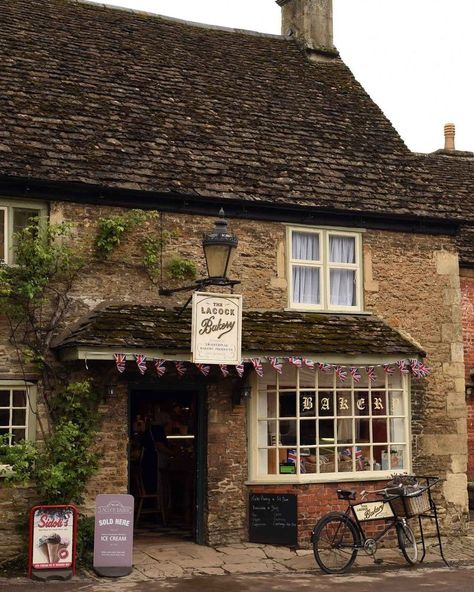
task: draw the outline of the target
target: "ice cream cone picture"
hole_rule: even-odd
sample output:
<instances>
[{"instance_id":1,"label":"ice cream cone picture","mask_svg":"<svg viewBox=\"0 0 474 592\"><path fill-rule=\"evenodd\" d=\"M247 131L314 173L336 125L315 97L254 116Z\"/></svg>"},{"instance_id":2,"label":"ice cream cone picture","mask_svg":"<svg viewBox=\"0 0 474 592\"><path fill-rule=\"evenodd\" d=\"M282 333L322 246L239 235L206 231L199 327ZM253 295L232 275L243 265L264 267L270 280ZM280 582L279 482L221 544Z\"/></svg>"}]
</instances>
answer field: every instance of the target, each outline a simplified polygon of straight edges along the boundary
<instances>
[{"instance_id":1,"label":"ice cream cone picture","mask_svg":"<svg viewBox=\"0 0 474 592\"><path fill-rule=\"evenodd\" d=\"M38 547L45 557L46 561L50 562L49 556L47 542L47 538L49 537L42 537L39 541L38 543Z\"/></svg>"}]
</instances>

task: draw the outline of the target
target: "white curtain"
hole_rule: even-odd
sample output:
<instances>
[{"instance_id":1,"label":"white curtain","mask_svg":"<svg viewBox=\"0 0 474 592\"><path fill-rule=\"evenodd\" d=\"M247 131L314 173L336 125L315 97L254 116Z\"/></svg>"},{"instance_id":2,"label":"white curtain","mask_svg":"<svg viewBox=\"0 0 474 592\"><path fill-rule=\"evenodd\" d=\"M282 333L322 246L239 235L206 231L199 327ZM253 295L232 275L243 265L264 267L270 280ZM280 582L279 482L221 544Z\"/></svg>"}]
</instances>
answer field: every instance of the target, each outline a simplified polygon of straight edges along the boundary
<instances>
[{"instance_id":1,"label":"white curtain","mask_svg":"<svg viewBox=\"0 0 474 592\"><path fill-rule=\"evenodd\" d=\"M320 304L320 285L319 268L299 266L294 265L293 268L293 300L298 303L313 304Z\"/></svg>"},{"instance_id":2,"label":"white curtain","mask_svg":"<svg viewBox=\"0 0 474 592\"><path fill-rule=\"evenodd\" d=\"M293 265L293 298L294 302L308 304L319 304L320 300L320 273L319 268L297 265ZM319 261L320 257L319 239L319 235L314 233L308 233L292 232L292 258L296 259L314 261Z\"/></svg>"},{"instance_id":3,"label":"white curtain","mask_svg":"<svg viewBox=\"0 0 474 592\"><path fill-rule=\"evenodd\" d=\"M356 304L355 298L356 294L355 289L355 271L351 270L337 269L330 269L330 301L332 305L353 306ZM352 237L336 236L333 235L329 237L329 261L332 263L355 263L355 239Z\"/></svg>"}]
</instances>

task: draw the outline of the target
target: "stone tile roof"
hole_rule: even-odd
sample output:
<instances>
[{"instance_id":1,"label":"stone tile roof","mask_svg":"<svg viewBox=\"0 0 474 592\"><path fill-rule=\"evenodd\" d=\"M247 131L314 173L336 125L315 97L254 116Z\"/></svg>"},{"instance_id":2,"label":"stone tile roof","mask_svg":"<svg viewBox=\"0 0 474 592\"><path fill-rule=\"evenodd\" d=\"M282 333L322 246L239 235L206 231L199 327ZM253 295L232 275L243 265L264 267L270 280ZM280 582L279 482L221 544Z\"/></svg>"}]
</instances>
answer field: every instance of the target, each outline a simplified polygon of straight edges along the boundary
<instances>
[{"instance_id":1,"label":"stone tile roof","mask_svg":"<svg viewBox=\"0 0 474 592\"><path fill-rule=\"evenodd\" d=\"M2 0L0 26L0 170L3 175L88 183L110 187L161 192L178 192L199 200L200 196L218 199L220 204L230 198L273 205L310 206L321 210L365 212L418 217L462 218L465 214L449 193L458 189L456 179L430 183L429 168L420 167L420 158L410 153L392 126L340 59L311 62L294 41L279 37L202 27L160 17L67 0ZM472 177L458 184L471 183Z\"/></svg>"},{"instance_id":2,"label":"stone tile roof","mask_svg":"<svg viewBox=\"0 0 474 592\"><path fill-rule=\"evenodd\" d=\"M263 352L292 355L312 352L355 355L387 355L394 354L410 355L425 354L422 350L376 317L370 316L267 311L245 311L243 315L242 349L246 352ZM122 349L135 348L160 350L167 353L190 352L191 315L188 308L181 317L177 317L177 309L166 309L162 307L118 304L96 309L88 316L81 320L54 344L54 349L63 350L76 347L102 350L106 348Z\"/></svg>"}]
</instances>

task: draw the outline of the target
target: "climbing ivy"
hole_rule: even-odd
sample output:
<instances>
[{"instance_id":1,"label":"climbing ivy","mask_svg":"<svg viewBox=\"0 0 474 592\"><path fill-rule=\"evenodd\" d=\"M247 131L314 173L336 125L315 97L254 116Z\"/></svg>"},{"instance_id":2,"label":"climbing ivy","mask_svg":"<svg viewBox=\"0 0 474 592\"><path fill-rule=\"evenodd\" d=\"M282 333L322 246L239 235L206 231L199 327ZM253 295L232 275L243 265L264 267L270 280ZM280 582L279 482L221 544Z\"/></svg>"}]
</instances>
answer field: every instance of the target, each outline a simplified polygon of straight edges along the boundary
<instances>
[{"instance_id":1,"label":"climbing ivy","mask_svg":"<svg viewBox=\"0 0 474 592\"><path fill-rule=\"evenodd\" d=\"M194 279L197 271L195 263L192 260L176 256L168 263L167 270L170 277L177 280Z\"/></svg>"}]
</instances>

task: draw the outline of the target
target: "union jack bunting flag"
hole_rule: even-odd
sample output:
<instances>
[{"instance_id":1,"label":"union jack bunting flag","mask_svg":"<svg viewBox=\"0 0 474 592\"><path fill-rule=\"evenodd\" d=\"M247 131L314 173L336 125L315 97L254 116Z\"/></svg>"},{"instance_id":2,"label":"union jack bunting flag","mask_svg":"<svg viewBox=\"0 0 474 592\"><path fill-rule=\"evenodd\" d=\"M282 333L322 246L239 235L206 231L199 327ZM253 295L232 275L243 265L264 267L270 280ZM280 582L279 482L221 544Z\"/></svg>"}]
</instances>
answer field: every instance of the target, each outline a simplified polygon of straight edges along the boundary
<instances>
[{"instance_id":1,"label":"union jack bunting flag","mask_svg":"<svg viewBox=\"0 0 474 592\"><path fill-rule=\"evenodd\" d=\"M117 353L115 354L114 355L115 361L118 372L122 373L125 371L126 361L126 354L123 354Z\"/></svg>"},{"instance_id":2,"label":"union jack bunting flag","mask_svg":"<svg viewBox=\"0 0 474 592\"><path fill-rule=\"evenodd\" d=\"M144 375L147 369L146 360L146 356L142 354L135 354L135 357L136 361L139 371L142 375Z\"/></svg>"},{"instance_id":3,"label":"union jack bunting flag","mask_svg":"<svg viewBox=\"0 0 474 592\"><path fill-rule=\"evenodd\" d=\"M408 374L410 371L406 364L405 360L401 360L397 361L398 370L403 374Z\"/></svg>"},{"instance_id":4,"label":"union jack bunting flag","mask_svg":"<svg viewBox=\"0 0 474 592\"><path fill-rule=\"evenodd\" d=\"M235 366L235 369L239 377L242 378L242 377L244 373L245 368L243 363L240 364Z\"/></svg>"},{"instance_id":5,"label":"union jack bunting flag","mask_svg":"<svg viewBox=\"0 0 474 592\"><path fill-rule=\"evenodd\" d=\"M186 372L186 368L183 362L181 361L176 361L175 363L175 367L177 372L179 376L183 376Z\"/></svg>"},{"instance_id":6,"label":"union jack bunting flag","mask_svg":"<svg viewBox=\"0 0 474 592\"><path fill-rule=\"evenodd\" d=\"M339 366L338 365L335 369L335 373L338 378L343 382L347 379L347 372L343 367Z\"/></svg>"},{"instance_id":7,"label":"union jack bunting flag","mask_svg":"<svg viewBox=\"0 0 474 592\"><path fill-rule=\"evenodd\" d=\"M252 358L251 361L255 370L255 371L259 377L263 377L264 373L262 364L259 358Z\"/></svg>"},{"instance_id":8,"label":"union jack bunting flag","mask_svg":"<svg viewBox=\"0 0 474 592\"><path fill-rule=\"evenodd\" d=\"M424 378L428 376L430 371L423 363L416 360L415 359L416 364L411 364L412 360L410 360L410 364L414 378Z\"/></svg>"},{"instance_id":9,"label":"union jack bunting flag","mask_svg":"<svg viewBox=\"0 0 474 592\"><path fill-rule=\"evenodd\" d=\"M333 367L333 365L324 363L319 363L318 366L319 370L320 370L323 372L328 372L332 371Z\"/></svg>"},{"instance_id":10,"label":"union jack bunting flag","mask_svg":"<svg viewBox=\"0 0 474 592\"><path fill-rule=\"evenodd\" d=\"M310 359L304 358L302 360L304 366L309 367L307 368L313 369L315 365L314 361Z\"/></svg>"},{"instance_id":11,"label":"union jack bunting flag","mask_svg":"<svg viewBox=\"0 0 474 592\"><path fill-rule=\"evenodd\" d=\"M358 383L361 379L361 375L358 368L356 367L351 367L349 371L350 374L354 382Z\"/></svg>"},{"instance_id":12,"label":"union jack bunting flag","mask_svg":"<svg viewBox=\"0 0 474 592\"><path fill-rule=\"evenodd\" d=\"M385 363L387 364L383 364L383 366L384 372L388 375L392 375L395 371L395 367L391 364Z\"/></svg>"},{"instance_id":13,"label":"union jack bunting flag","mask_svg":"<svg viewBox=\"0 0 474 592\"><path fill-rule=\"evenodd\" d=\"M374 367L372 366L368 366L370 367L366 367L366 369L367 375L370 381L373 382L376 380L376 372Z\"/></svg>"},{"instance_id":14,"label":"union jack bunting flag","mask_svg":"<svg viewBox=\"0 0 474 592\"><path fill-rule=\"evenodd\" d=\"M219 364L220 370L223 376L225 377L229 376L230 372L227 366L227 364Z\"/></svg>"},{"instance_id":15,"label":"union jack bunting flag","mask_svg":"<svg viewBox=\"0 0 474 592\"><path fill-rule=\"evenodd\" d=\"M296 357L289 357L288 360L289 363L299 368L301 368L303 363L302 358Z\"/></svg>"},{"instance_id":16,"label":"union jack bunting flag","mask_svg":"<svg viewBox=\"0 0 474 592\"><path fill-rule=\"evenodd\" d=\"M209 365L201 364L196 364L197 369L205 376L208 376L210 371L210 367Z\"/></svg>"},{"instance_id":17,"label":"union jack bunting flag","mask_svg":"<svg viewBox=\"0 0 474 592\"><path fill-rule=\"evenodd\" d=\"M282 373L283 366L282 362L279 362L278 358L274 357L269 357L268 360L270 364L275 371L280 374Z\"/></svg>"},{"instance_id":18,"label":"union jack bunting flag","mask_svg":"<svg viewBox=\"0 0 474 592\"><path fill-rule=\"evenodd\" d=\"M166 370L165 364L165 360L161 359L155 359L154 361L154 365L156 373L159 376L157 377L161 377L165 374Z\"/></svg>"}]
</instances>

